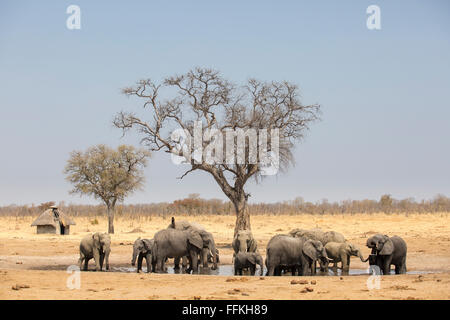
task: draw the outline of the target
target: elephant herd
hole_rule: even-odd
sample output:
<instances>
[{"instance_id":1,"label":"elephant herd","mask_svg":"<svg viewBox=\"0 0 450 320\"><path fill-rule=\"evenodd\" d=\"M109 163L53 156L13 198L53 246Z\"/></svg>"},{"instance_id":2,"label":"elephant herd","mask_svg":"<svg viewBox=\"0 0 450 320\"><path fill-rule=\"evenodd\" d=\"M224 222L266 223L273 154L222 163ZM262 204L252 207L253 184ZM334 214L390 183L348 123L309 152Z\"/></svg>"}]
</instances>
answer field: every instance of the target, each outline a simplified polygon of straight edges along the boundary
<instances>
[{"instance_id":1,"label":"elephant herd","mask_svg":"<svg viewBox=\"0 0 450 320\"><path fill-rule=\"evenodd\" d=\"M165 229L159 231L155 234L153 239L144 239L138 238L134 243L131 263L134 267L137 259L137 273L141 270L144 257L147 265L147 272L166 272L165 262L170 258L174 258L175 269L179 269L181 260L183 269L188 273L198 271L199 262L203 263L203 267L208 267L211 262L211 268L216 270L219 259L219 253L216 247L212 234L199 224L182 221L176 223L173 217L171 224ZM105 233L96 233L92 235L88 235L81 240L79 264L80 270L86 271L90 259L94 259L96 266L96 271L101 271L104 263L106 259L106 270L109 270L109 257L111 250L111 240L109 235Z\"/></svg>"},{"instance_id":2,"label":"elephant herd","mask_svg":"<svg viewBox=\"0 0 450 320\"><path fill-rule=\"evenodd\" d=\"M306 230L302 229L294 229L286 235L276 235L269 242L266 249L266 259L267 275L280 275L284 271L291 271L292 275L312 275L316 274L316 263L319 262L321 272L328 272L329 263L333 263L333 268L337 270L337 263L341 262L341 268L343 273L348 273L350 268L350 258L353 256L357 257L363 262L369 261L372 270L380 274L390 275L390 266L395 265L395 274L402 274L406 273L406 259L407 247L405 241L398 236L390 237L380 234L376 234L368 239L366 243L367 247L372 249L370 254L365 260L360 250L357 246L347 241L343 235L337 232L333 231L324 232L319 229Z\"/></svg>"},{"instance_id":3,"label":"elephant herd","mask_svg":"<svg viewBox=\"0 0 450 320\"><path fill-rule=\"evenodd\" d=\"M381 274L390 275L391 264L395 266L395 274L406 274L406 260L407 246L404 240L397 236L390 237L382 234L376 234L367 239L366 246L372 250L370 254L365 260L358 246L348 242L342 234L334 231L325 232L319 229L306 230L297 228L292 230L287 234L279 234L272 237L267 244L265 264L268 276L279 276L284 272L289 272L293 275L314 275L317 271L317 262L322 272L328 272L329 264L333 262L333 269L337 269L337 265L340 261L342 273L348 273L350 268L350 257L355 256L363 262L369 261L370 268ZM206 268L211 264L211 269L216 270L219 262L219 253L212 234L199 224L186 221L175 222L173 217L171 223L167 228L156 232L153 239L144 239L138 238L134 243L131 264L135 266L137 260L137 272L141 271L143 259L146 258L147 272L163 272L167 270L165 264L168 258L174 258L174 270L180 269L180 262L184 271L188 273L197 273L199 264ZM243 270L249 270L251 275L255 275L258 266L262 277L264 268L263 259L257 247L257 243L250 230L239 230L232 240L234 275L242 275ZM97 271L102 270L103 264L109 271L109 255L111 251L111 240L109 235L104 232L86 236L81 240L79 265L81 270L87 270L88 262L92 257L95 261Z\"/></svg>"}]
</instances>

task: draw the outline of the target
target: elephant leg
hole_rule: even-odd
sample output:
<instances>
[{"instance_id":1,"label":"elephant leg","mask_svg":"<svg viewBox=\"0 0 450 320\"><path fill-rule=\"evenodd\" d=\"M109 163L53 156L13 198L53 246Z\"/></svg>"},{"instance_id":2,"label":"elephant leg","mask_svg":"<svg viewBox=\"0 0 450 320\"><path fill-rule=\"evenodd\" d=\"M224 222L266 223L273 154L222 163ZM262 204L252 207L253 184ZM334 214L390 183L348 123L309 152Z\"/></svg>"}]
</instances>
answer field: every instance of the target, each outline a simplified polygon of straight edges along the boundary
<instances>
[{"instance_id":1,"label":"elephant leg","mask_svg":"<svg viewBox=\"0 0 450 320\"><path fill-rule=\"evenodd\" d=\"M138 272L142 269L142 265L143 257L142 253L139 253L137 267L137 273L140 273Z\"/></svg>"},{"instance_id":2,"label":"elephant leg","mask_svg":"<svg viewBox=\"0 0 450 320\"><path fill-rule=\"evenodd\" d=\"M155 258L152 254L152 263L151 261L152 267L152 272L156 273L154 272L156 272L157 263L156 256Z\"/></svg>"},{"instance_id":3,"label":"elephant leg","mask_svg":"<svg viewBox=\"0 0 450 320\"><path fill-rule=\"evenodd\" d=\"M209 248L203 248L201 251L200 255L202 264L204 268L208 268L208 256Z\"/></svg>"},{"instance_id":4,"label":"elephant leg","mask_svg":"<svg viewBox=\"0 0 450 320\"><path fill-rule=\"evenodd\" d=\"M84 271L87 271L88 269L88 263L90 259L85 257L84 262Z\"/></svg>"},{"instance_id":5,"label":"elephant leg","mask_svg":"<svg viewBox=\"0 0 450 320\"><path fill-rule=\"evenodd\" d=\"M188 262L188 258L187 256L183 256L182 259L182 266L183 270L186 270L187 268Z\"/></svg>"},{"instance_id":6,"label":"elephant leg","mask_svg":"<svg viewBox=\"0 0 450 320\"><path fill-rule=\"evenodd\" d=\"M316 260L313 260L311 264L311 275L315 275L316 273Z\"/></svg>"},{"instance_id":7,"label":"elephant leg","mask_svg":"<svg viewBox=\"0 0 450 320\"><path fill-rule=\"evenodd\" d=\"M254 265L253 264L250 268L250 273L253 277L255 274L256 270L256 266Z\"/></svg>"},{"instance_id":8,"label":"elephant leg","mask_svg":"<svg viewBox=\"0 0 450 320\"><path fill-rule=\"evenodd\" d=\"M303 266L302 264L302 275L305 276L309 275L310 267L308 264L304 264Z\"/></svg>"},{"instance_id":9,"label":"elephant leg","mask_svg":"<svg viewBox=\"0 0 450 320\"><path fill-rule=\"evenodd\" d=\"M164 271L164 261L165 257L158 257L157 260L157 265L156 272L161 273L165 272Z\"/></svg>"},{"instance_id":10,"label":"elephant leg","mask_svg":"<svg viewBox=\"0 0 450 320\"><path fill-rule=\"evenodd\" d=\"M406 255L402 260L401 268L400 272L401 274L405 274L407 273L406 262Z\"/></svg>"},{"instance_id":11,"label":"elephant leg","mask_svg":"<svg viewBox=\"0 0 450 320\"><path fill-rule=\"evenodd\" d=\"M274 272L275 268L273 266L269 266L268 268L267 275L270 276L274 276Z\"/></svg>"},{"instance_id":12,"label":"elephant leg","mask_svg":"<svg viewBox=\"0 0 450 320\"><path fill-rule=\"evenodd\" d=\"M79 269L82 270L82 265L84 258L85 260L84 255L80 254L80 257L78 261Z\"/></svg>"},{"instance_id":13,"label":"elephant leg","mask_svg":"<svg viewBox=\"0 0 450 320\"><path fill-rule=\"evenodd\" d=\"M96 265L96 271L100 271L101 270L100 265L100 254L98 250L94 250L93 255L94 260Z\"/></svg>"},{"instance_id":14,"label":"elephant leg","mask_svg":"<svg viewBox=\"0 0 450 320\"><path fill-rule=\"evenodd\" d=\"M392 258L390 257L384 260L383 268L383 272L385 275L389 275L390 273L390 267Z\"/></svg>"},{"instance_id":15,"label":"elephant leg","mask_svg":"<svg viewBox=\"0 0 450 320\"><path fill-rule=\"evenodd\" d=\"M185 273L191 273L192 269L192 259L190 255L186 256L188 257L184 257L182 258L186 258L187 262L185 270L184 268Z\"/></svg>"},{"instance_id":16,"label":"elephant leg","mask_svg":"<svg viewBox=\"0 0 450 320\"><path fill-rule=\"evenodd\" d=\"M350 260L348 255L345 254L341 256L342 270L343 274L345 272L348 272L349 268L349 266Z\"/></svg>"},{"instance_id":17,"label":"elephant leg","mask_svg":"<svg viewBox=\"0 0 450 320\"><path fill-rule=\"evenodd\" d=\"M100 253L100 272L103 268L103 265L105 257L106 256L102 253Z\"/></svg>"},{"instance_id":18,"label":"elephant leg","mask_svg":"<svg viewBox=\"0 0 450 320\"><path fill-rule=\"evenodd\" d=\"M108 253L106 254L105 255L105 269L109 271L110 270L109 261L109 253Z\"/></svg>"},{"instance_id":19,"label":"elephant leg","mask_svg":"<svg viewBox=\"0 0 450 320\"><path fill-rule=\"evenodd\" d=\"M294 276L296 275L296 266L293 266L291 269L291 275Z\"/></svg>"},{"instance_id":20,"label":"elephant leg","mask_svg":"<svg viewBox=\"0 0 450 320\"><path fill-rule=\"evenodd\" d=\"M275 276L281 276L282 270L283 269L279 266L275 268Z\"/></svg>"},{"instance_id":21,"label":"elephant leg","mask_svg":"<svg viewBox=\"0 0 450 320\"><path fill-rule=\"evenodd\" d=\"M174 259L174 269L176 270L180 269L179 262L180 264L180 259L181 258L177 257L175 258Z\"/></svg>"},{"instance_id":22,"label":"elephant leg","mask_svg":"<svg viewBox=\"0 0 450 320\"><path fill-rule=\"evenodd\" d=\"M191 250L190 257L191 255L191 268L193 272L194 273L198 273L198 252L194 251L196 250Z\"/></svg>"},{"instance_id":23,"label":"elephant leg","mask_svg":"<svg viewBox=\"0 0 450 320\"><path fill-rule=\"evenodd\" d=\"M147 273L150 273L152 270L152 255L148 253L145 257L146 261L147 269Z\"/></svg>"}]
</instances>

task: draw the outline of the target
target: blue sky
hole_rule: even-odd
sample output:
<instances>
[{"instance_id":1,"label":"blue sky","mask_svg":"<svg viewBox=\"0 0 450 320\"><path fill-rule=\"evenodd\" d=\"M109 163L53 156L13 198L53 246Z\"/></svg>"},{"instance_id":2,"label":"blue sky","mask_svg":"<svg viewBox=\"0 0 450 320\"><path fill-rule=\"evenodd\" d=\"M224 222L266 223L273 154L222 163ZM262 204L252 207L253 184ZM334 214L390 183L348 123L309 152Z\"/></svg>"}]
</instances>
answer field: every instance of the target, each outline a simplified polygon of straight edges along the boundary
<instances>
[{"instance_id":1,"label":"blue sky","mask_svg":"<svg viewBox=\"0 0 450 320\"><path fill-rule=\"evenodd\" d=\"M138 136L121 137L121 132L111 126L113 116L117 111L138 109L139 105L119 93L120 89L142 78L160 80L169 75L185 72L196 66L212 67L219 70L230 80L243 84L251 76L264 80L290 80L300 86L304 103L321 103L323 121L313 125L305 140L296 147L296 165L285 174L268 178L259 185L252 183L247 186L252 202L289 200L301 195L307 201L377 198L387 192L398 198L430 198L439 193L450 195L450 40L450 3L446 1L236 1L140 1L120 2L74 1L1 1L0 9L0 205L41 203L50 200L80 203L95 203L93 199L69 195L70 186L65 180L62 172L70 152L100 143L116 146L122 143L138 144ZM225 198L211 177L201 172L190 174L181 181L176 179L184 170L172 164L166 154L154 154L146 171L147 183L144 190L128 198L126 202L148 202L171 201L197 192L206 198ZM81 30L68 30L66 9L71 3L81 7ZM373 3L381 8L381 30L368 30L366 8Z\"/></svg>"}]
</instances>

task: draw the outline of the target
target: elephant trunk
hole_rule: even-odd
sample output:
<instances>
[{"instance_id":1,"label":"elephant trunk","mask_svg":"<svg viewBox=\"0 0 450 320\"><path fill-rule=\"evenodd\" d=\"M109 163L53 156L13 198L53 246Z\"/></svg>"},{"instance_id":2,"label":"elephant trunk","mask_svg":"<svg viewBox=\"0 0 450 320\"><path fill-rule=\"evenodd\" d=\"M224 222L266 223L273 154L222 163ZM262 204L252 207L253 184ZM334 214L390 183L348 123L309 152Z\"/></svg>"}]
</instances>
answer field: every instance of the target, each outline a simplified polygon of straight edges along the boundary
<instances>
[{"instance_id":1,"label":"elephant trunk","mask_svg":"<svg viewBox=\"0 0 450 320\"><path fill-rule=\"evenodd\" d=\"M212 256L212 264L213 262L212 270L216 270L217 268L217 252L216 248L215 243L211 243L210 245L210 249Z\"/></svg>"},{"instance_id":2,"label":"elephant trunk","mask_svg":"<svg viewBox=\"0 0 450 320\"><path fill-rule=\"evenodd\" d=\"M138 250L137 248L133 248L133 251L131 263L132 266L135 266L137 257L138 255Z\"/></svg>"},{"instance_id":3,"label":"elephant trunk","mask_svg":"<svg viewBox=\"0 0 450 320\"><path fill-rule=\"evenodd\" d=\"M369 256L365 259L364 259L362 254L360 250L359 249L357 254L358 256L362 262L366 262L368 261L370 256Z\"/></svg>"},{"instance_id":4,"label":"elephant trunk","mask_svg":"<svg viewBox=\"0 0 450 320\"><path fill-rule=\"evenodd\" d=\"M239 252L247 252L247 245L246 241L239 241Z\"/></svg>"},{"instance_id":5,"label":"elephant trunk","mask_svg":"<svg viewBox=\"0 0 450 320\"><path fill-rule=\"evenodd\" d=\"M106 270L109 270L109 256L111 251L110 247L107 247L104 252L105 256L105 266Z\"/></svg>"},{"instance_id":6,"label":"elephant trunk","mask_svg":"<svg viewBox=\"0 0 450 320\"><path fill-rule=\"evenodd\" d=\"M322 255L323 260L327 261L331 261L333 260L329 258L326 251L325 247L324 247L321 252L321 257Z\"/></svg>"}]
</instances>

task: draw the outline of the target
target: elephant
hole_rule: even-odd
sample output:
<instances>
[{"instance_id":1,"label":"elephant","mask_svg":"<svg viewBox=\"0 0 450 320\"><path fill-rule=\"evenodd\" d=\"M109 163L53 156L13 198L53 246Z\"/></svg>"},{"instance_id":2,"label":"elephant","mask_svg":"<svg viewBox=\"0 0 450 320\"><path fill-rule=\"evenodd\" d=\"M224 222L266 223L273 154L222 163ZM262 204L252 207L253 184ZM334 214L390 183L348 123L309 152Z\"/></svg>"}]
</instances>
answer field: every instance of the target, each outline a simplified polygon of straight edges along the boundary
<instances>
[{"instance_id":1,"label":"elephant","mask_svg":"<svg viewBox=\"0 0 450 320\"><path fill-rule=\"evenodd\" d=\"M330 242L344 243L346 240L344 236L340 233L335 231L328 231L324 233L322 239L318 240L321 241L323 245L325 245Z\"/></svg>"},{"instance_id":2,"label":"elephant","mask_svg":"<svg viewBox=\"0 0 450 320\"><path fill-rule=\"evenodd\" d=\"M109 257L111 250L111 239L109 234L105 233L100 233L98 232L93 234L88 235L83 238L80 243L80 257L78 263L81 270L87 271L88 265L89 260L93 258L95 262L96 266L96 271L102 271L104 261L106 270L109 270ZM84 260L84 267L82 270L82 264Z\"/></svg>"},{"instance_id":3,"label":"elephant","mask_svg":"<svg viewBox=\"0 0 450 320\"><path fill-rule=\"evenodd\" d=\"M276 275L281 275L281 268L291 267L293 271L293 275L295 275L295 270L299 270L299 275L308 275L314 273L313 269L315 265L316 260L321 259L328 259L325 249L319 240L306 240L288 235L276 235L268 243L266 251L267 255L266 257L267 275L271 276Z\"/></svg>"},{"instance_id":4,"label":"elephant","mask_svg":"<svg viewBox=\"0 0 450 320\"><path fill-rule=\"evenodd\" d=\"M297 237L306 239L319 240L324 246L329 242L335 242L344 243L346 240L344 236L340 233L335 231L329 231L325 232L318 228L309 230L296 228L290 231L289 235L293 237Z\"/></svg>"},{"instance_id":5,"label":"elephant","mask_svg":"<svg viewBox=\"0 0 450 320\"><path fill-rule=\"evenodd\" d=\"M186 230L192 230L197 231L200 235L202 239L203 243L203 247L199 256L198 259L202 264L204 268L209 267L208 262L212 263L211 270L216 270L218 261L218 251L216 247L213 235L209 232L201 225L197 223L193 222L183 221L177 221L176 224L173 216L171 222L167 229ZM177 268L179 263L178 257L175 261L175 268ZM186 264L186 257L183 257L183 266L187 265Z\"/></svg>"},{"instance_id":6,"label":"elephant","mask_svg":"<svg viewBox=\"0 0 450 320\"><path fill-rule=\"evenodd\" d=\"M369 238L368 238L366 243L367 247L372 249L371 255L369 258L370 265L377 265L382 273L389 276L391 264L395 266L395 274L405 274L407 270L406 267L407 246L405 241L401 237L397 236L390 237L382 234L376 234Z\"/></svg>"},{"instance_id":7,"label":"elephant","mask_svg":"<svg viewBox=\"0 0 450 320\"><path fill-rule=\"evenodd\" d=\"M321 229L315 228L317 229L310 229L312 230L296 228L289 232L289 235L293 237L299 238L303 238L305 240L311 239L312 240L317 240L321 241L323 237L324 233Z\"/></svg>"},{"instance_id":8,"label":"elephant","mask_svg":"<svg viewBox=\"0 0 450 320\"><path fill-rule=\"evenodd\" d=\"M251 275L255 275L256 269L256 265L260 265L260 274L262 277L263 273L263 259L261 255L257 252L240 252L236 254L234 261L234 274L237 275L242 275L242 272L244 268L248 268L250 269L250 273Z\"/></svg>"},{"instance_id":9,"label":"elephant","mask_svg":"<svg viewBox=\"0 0 450 320\"><path fill-rule=\"evenodd\" d=\"M147 269L147 273L151 272L154 268L156 262L152 253L152 249L154 244L154 239L142 239L139 237L134 243L133 247L133 251L131 263L132 267L136 265L136 258L138 262L137 267L137 274L142 268L142 263L144 257L146 259Z\"/></svg>"},{"instance_id":10,"label":"elephant","mask_svg":"<svg viewBox=\"0 0 450 320\"><path fill-rule=\"evenodd\" d=\"M366 262L370 258L364 259L361 252L359 248L353 244L347 242L343 243L337 242L329 242L325 245L325 249L327 253L328 258L334 263L334 268L337 268L337 263L340 262L342 263L342 272L348 272L350 267L350 257L355 256L359 257L362 262ZM328 262L321 266L321 270L322 268L326 273L328 270Z\"/></svg>"},{"instance_id":11,"label":"elephant","mask_svg":"<svg viewBox=\"0 0 450 320\"><path fill-rule=\"evenodd\" d=\"M164 266L165 260L169 257L177 259L185 256L188 258L190 266L187 272L190 273L190 271L198 272L198 257L203 248L203 241L199 232L195 230L180 230L169 228L158 231L154 236L154 244L152 250L153 253L156 258L156 272L164 272Z\"/></svg>"},{"instance_id":12,"label":"elephant","mask_svg":"<svg viewBox=\"0 0 450 320\"><path fill-rule=\"evenodd\" d=\"M236 254L240 252L256 252L257 250L257 243L252 234L250 230L239 230L233 239L232 244L232 248L233 246L234 253L233 258Z\"/></svg>"},{"instance_id":13,"label":"elephant","mask_svg":"<svg viewBox=\"0 0 450 320\"><path fill-rule=\"evenodd\" d=\"M329 231L325 232L318 228L308 230L306 229L301 229L297 228L290 231L289 234L290 236L300 238L304 240L310 240L308 239L320 241L324 247L328 242L336 242L343 243L346 241L344 236L340 233L335 231ZM328 262L323 259L321 265L321 270L324 272L323 267ZM316 265L314 264L313 270L313 274L317 273L316 272Z\"/></svg>"}]
</instances>

